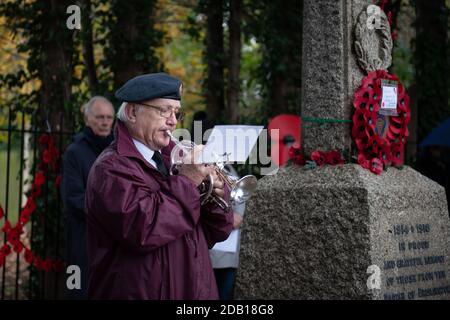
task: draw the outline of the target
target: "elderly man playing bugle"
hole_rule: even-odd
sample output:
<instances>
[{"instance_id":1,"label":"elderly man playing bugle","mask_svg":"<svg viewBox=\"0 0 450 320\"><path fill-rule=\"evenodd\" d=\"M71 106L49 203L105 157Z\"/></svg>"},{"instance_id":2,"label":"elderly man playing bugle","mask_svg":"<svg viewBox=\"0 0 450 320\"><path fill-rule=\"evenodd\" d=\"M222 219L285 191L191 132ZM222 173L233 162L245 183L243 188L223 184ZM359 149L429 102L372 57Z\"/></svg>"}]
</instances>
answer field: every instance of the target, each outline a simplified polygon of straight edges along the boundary
<instances>
[{"instance_id":1,"label":"elderly man playing bugle","mask_svg":"<svg viewBox=\"0 0 450 320\"><path fill-rule=\"evenodd\" d=\"M212 203L201 205L198 187L210 174L215 175L213 167L202 164L185 164L180 167L177 175L170 175L170 152L174 145L167 131L173 131L181 117L181 81L164 73L141 75L130 80L116 92L116 97L123 102L117 114L118 121L115 130L115 140L97 159L89 174L86 196L89 274L89 299L218 299L218 293L208 251L215 243L226 239L233 228L233 214ZM229 189L215 176L213 190L217 195L229 201ZM193 156L201 150L199 145Z\"/></svg>"}]
</instances>

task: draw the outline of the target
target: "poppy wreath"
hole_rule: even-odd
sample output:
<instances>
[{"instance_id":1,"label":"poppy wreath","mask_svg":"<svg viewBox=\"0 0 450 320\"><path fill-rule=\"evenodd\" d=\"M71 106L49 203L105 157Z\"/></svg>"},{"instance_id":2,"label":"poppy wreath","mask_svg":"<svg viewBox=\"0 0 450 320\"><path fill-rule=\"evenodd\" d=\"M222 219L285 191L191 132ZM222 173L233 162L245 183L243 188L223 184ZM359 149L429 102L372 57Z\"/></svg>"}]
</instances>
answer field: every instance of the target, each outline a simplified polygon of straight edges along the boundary
<instances>
[{"instance_id":1,"label":"poppy wreath","mask_svg":"<svg viewBox=\"0 0 450 320\"><path fill-rule=\"evenodd\" d=\"M54 140L50 134L42 134L39 138L39 144L44 147L40 164L37 167L37 171L34 176L33 183L25 205L20 212L18 222L13 228L10 221L6 219L1 230L6 234L6 241L0 249L0 267L3 267L7 256L13 251L19 254L23 252L24 256L26 262L35 266L37 270L48 272L52 271L61 272L64 270L64 261L40 257L22 243L20 237L23 232L23 228L29 221L31 216L36 209L36 200L42 193L41 189L46 179L45 173L48 169L52 169L55 173L59 171L59 165L60 161L59 152L55 145ZM56 187L59 187L61 177L58 175L55 182ZM0 219L4 219L4 210L0 205Z\"/></svg>"},{"instance_id":2,"label":"poppy wreath","mask_svg":"<svg viewBox=\"0 0 450 320\"><path fill-rule=\"evenodd\" d=\"M390 165L398 167L403 164L404 145L409 134L408 125L410 118L409 97L404 88L400 83L396 75L392 75L383 69L368 73L368 74L362 81L361 85L354 94L353 105L355 109L353 116L352 136L355 142L358 153L358 162L362 167L367 169L376 174L380 174L386 167ZM383 79L397 81L397 116L389 116L389 123L385 137L381 137L376 131L376 124L382 96L382 91L381 82Z\"/></svg>"}]
</instances>

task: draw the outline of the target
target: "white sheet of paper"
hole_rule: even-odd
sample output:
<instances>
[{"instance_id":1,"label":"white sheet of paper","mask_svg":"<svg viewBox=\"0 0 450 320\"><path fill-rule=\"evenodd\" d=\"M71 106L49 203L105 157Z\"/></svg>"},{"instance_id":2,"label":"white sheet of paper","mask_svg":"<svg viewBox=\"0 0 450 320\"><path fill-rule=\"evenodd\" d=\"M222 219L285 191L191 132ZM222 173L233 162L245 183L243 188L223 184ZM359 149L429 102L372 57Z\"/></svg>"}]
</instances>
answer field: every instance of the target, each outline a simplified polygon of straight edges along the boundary
<instances>
[{"instance_id":1,"label":"white sheet of paper","mask_svg":"<svg viewBox=\"0 0 450 320\"><path fill-rule=\"evenodd\" d=\"M395 86L382 86L382 97L381 108L384 109L396 109L397 107L397 87Z\"/></svg>"},{"instance_id":2,"label":"white sheet of paper","mask_svg":"<svg viewBox=\"0 0 450 320\"><path fill-rule=\"evenodd\" d=\"M214 155L219 155L223 159L227 159L228 162L238 162L245 163L257 141L258 138L264 126L231 125L219 125L214 127L211 133L203 151L203 163L212 163L218 160ZM226 153L228 157L222 157Z\"/></svg>"},{"instance_id":3,"label":"white sheet of paper","mask_svg":"<svg viewBox=\"0 0 450 320\"><path fill-rule=\"evenodd\" d=\"M225 241L216 243L213 247L212 249L214 250L226 252L231 252L235 253L237 251L238 241L238 230L233 230Z\"/></svg>"}]
</instances>

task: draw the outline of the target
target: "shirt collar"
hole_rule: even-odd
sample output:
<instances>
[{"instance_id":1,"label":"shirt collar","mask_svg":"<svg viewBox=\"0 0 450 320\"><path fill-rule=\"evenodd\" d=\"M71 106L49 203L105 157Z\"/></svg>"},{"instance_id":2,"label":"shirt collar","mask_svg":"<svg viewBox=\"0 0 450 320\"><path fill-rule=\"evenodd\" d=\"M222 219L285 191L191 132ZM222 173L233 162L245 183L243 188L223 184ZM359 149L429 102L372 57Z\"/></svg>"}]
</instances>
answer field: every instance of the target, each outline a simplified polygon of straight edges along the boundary
<instances>
[{"instance_id":1,"label":"shirt collar","mask_svg":"<svg viewBox=\"0 0 450 320\"><path fill-rule=\"evenodd\" d=\"M151 164L156 168L156 164L154 160L152 158L155 152L159 152L160 151L155 151L151 149L141 142L133 138L132 139L132 140L138 151L142 156L145 160Z\"/></svg>"}]
</instances>

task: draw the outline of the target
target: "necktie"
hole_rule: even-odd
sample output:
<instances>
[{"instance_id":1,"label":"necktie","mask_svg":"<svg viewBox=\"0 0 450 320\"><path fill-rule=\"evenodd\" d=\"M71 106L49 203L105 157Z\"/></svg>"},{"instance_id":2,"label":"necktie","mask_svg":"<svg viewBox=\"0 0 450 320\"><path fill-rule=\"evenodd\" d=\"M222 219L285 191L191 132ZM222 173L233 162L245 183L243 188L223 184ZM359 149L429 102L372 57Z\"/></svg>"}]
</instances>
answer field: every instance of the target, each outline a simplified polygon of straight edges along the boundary
<instances>
[{"instance_id":1,"label":"necktie","mask_svg":"<svg viewBox=\"0 0 450 320\"><path fill-rule=\"evenodd\" d=\"M163 159L160 152L156 151L155 151L152 157L152 160L154 160L157 166L158 171L162 173L164 176L168 176L168 172L163 162Z\"/></svg>"}]
</instances>

